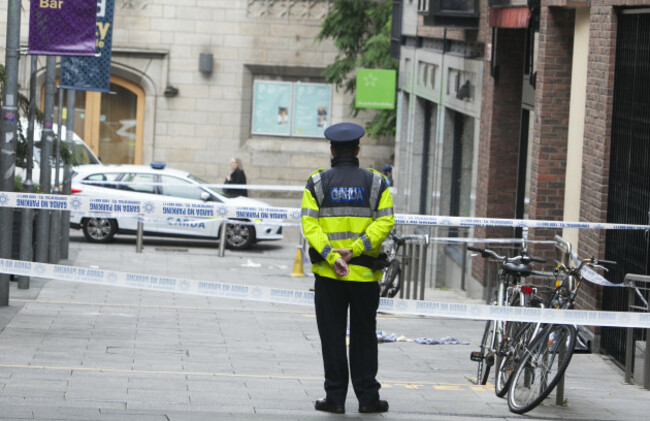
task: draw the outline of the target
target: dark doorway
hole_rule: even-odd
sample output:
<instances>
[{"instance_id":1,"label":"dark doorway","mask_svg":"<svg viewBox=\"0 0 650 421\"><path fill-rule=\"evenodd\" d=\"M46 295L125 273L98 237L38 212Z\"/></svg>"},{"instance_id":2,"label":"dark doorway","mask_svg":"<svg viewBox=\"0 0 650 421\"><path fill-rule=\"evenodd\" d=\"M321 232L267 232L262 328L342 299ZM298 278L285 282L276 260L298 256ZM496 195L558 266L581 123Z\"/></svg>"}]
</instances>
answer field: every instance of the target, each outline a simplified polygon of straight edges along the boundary
<instances>
[{"instance_id":1,"label":"dark doorway","mask_svg":"<svg viewBox=\"0 0 650 421\"><path fill-rule=\"evenodd\" d=\"M628 13L619 14L615 70L608 206L608 223L648 224L650 204L650 14ZM648 240L641 231L609 230L606 236L606 258L619 262L606 276L613 282L621 284L626 273L648 274ZM623 365L625 355L625 328L602 328L601 347ZM603 310L627 311L627 292L622 288L605 288L603 294ZM637 339L643 332L637 329Z\"/></svg>"}]
</instances>

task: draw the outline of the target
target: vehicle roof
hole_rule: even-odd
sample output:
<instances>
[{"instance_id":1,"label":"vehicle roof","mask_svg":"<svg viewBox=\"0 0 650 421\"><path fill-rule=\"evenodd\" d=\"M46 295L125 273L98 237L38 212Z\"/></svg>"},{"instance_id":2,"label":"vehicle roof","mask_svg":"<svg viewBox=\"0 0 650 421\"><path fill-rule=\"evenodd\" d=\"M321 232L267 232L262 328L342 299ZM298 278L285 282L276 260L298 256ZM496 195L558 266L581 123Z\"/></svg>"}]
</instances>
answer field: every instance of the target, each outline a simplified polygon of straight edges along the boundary
<instances>
[{"instance_id":1,"label":"vehicle roof","mask_svg":"<svg viewBox=\"0 0 650 421\"><path fill-rule=\"evenodd\" d=\"M34 124L34 142L40 142L41 138L43 127L42 123L35 121ZM77 133L73 131L73 141L76 143L85 143L81 137ZM28 120L24 118L21 118L21 124L26 137L27 132ZM61 125L61 137L66 141L67 133L67 129L65 125ZM59 134L58 133L58 124L53 122L52 129L55 135Z\"/></svg>"},{"instance_id":2,"label":"vehicle roof","mask_svg":"<svg viewBox=\"0 0 650 421\"><path fill-rule=\"evenodd\" d=\"M186 171L171 168L155 169L147 165L114 164L109 164L105 165L82 165L74 168L78 174L83 175L91 173L114 173L118 172L145 173L157 173L182 177L186 177L191 174Z\"/></svg>"}]
</instances>

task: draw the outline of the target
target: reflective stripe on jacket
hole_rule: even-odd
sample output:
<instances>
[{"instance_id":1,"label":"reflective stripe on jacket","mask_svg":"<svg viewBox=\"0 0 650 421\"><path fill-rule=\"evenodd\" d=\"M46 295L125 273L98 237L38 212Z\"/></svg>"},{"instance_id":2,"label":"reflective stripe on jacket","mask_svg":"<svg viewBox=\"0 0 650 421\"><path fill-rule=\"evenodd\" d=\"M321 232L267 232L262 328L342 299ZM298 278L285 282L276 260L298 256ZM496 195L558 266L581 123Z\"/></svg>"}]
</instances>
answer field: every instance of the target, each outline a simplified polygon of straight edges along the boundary
<instances>
[{"instance_id":1,"label":"reflective stripe on jacket","mask_svg":"<svg viewBox=\"0 0 650 421\"><path fill-rule=\"evenodd\" d=\"M374 271L368 267L349 263L350 273L343 277L338 277L333 270L333 264L341 255L332 251L339 248L352 249L353 257L364 256L376 257L381 250L382 243L394 225L393 205L391 194L384 177L378 171L361 169L356 158L334 158L333 167L327 170L318 170L310 176L303 194L301 219L303 232L310 245L324 260L312 264L312 272L326 277L350 281L369 282L381 279L381 270Z\"/></svg>"}]
</instances>

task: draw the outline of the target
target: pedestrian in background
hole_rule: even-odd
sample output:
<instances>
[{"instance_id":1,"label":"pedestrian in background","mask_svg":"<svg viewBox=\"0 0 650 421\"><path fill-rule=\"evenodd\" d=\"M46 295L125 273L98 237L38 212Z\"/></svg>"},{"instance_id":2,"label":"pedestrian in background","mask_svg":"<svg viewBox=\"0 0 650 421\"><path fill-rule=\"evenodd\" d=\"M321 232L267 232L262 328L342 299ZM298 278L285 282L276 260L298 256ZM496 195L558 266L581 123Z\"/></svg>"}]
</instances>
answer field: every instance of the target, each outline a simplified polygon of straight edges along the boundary
<instances>
[{"instance_id":1,"label":"pedestrian in background","mask_svg":"<svg viewBox=\"0 0 650 421\"><path fill-rule=\"evenodd\" d=\"M382 172L386 177L389 188L393 186L393 179L392 175L393 167L391 164L386 164L388 165L385 165Z\"/></svg>"},{"instance_id":2,"label":"pedestrian in background","mask_svg":"<svg viewBox=\"0 0 650 421\"><path fill-rule=\"evenodd\" d=\"M225 184L236 184L243 185L247 184L246 177L244 172L242 163L240 158L235 157L232 158L230 163L232 171L230 175L226 177ZM230 197L247 196L247 189L224 189L224 192Z\"/></svg>"},{"instance_id":3,"label":"pedestrian in background","mask_svg":"<svg viewBox=\"0 0 650 421\"><path fill-rule=\"evenodd\" d=\"M350 122L331 125L324 133L331 143L332 169L315 171L309 178L303 195L301 221L304 234L310 245L310 257L315 278L315 309L323 356L326 398L315 401L315 410L344 414L349 377L359 403L359 412L368 413L387 412L389 404L379 396L380 385L376 378L378 367L378 345L376 333L376 315L379 303L379 281L382 275L381 270L374 270L373 265L380 251L382 243L394 225L392 197L385 178L377 171L358 168L359 140L364 134L363 128ZM348 309L350 314L349 366L346 349L346 338Z\"/></svg>"}]
</instances>

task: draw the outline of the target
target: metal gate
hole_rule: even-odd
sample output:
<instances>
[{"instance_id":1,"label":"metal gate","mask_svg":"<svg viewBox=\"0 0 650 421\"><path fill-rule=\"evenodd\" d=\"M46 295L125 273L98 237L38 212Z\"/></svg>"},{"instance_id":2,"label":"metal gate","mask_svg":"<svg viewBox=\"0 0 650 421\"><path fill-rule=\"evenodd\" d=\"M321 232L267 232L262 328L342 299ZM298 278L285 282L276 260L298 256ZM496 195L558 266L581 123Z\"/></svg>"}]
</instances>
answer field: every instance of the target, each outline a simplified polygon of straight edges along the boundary
<instances>
[{"instance_id":1,"label":"metal gate","mask_svg":"<svg viewBox=\"0 0 650 421\"><path fill-rule=\"evenodd\" d=\"M608 210L608 222L636 224L647 224L649 219L650 199L650 14L631 11L619 13L617 39L613 107ZM619 262L607 276L612 282L622 283L626 273L648 274L648 240L642 232L612 230L606 233L606 258ZM601 347L623 365L625 356L625 328L602 328ZM627 291L622 288L605 288L603 294L603 310L626 311L628 307Z\"/></svg>"}]
</instances>

